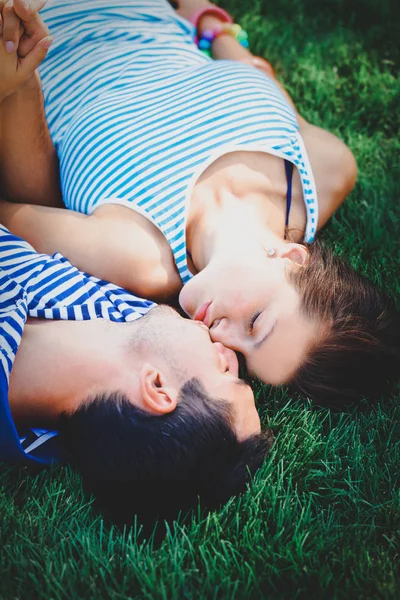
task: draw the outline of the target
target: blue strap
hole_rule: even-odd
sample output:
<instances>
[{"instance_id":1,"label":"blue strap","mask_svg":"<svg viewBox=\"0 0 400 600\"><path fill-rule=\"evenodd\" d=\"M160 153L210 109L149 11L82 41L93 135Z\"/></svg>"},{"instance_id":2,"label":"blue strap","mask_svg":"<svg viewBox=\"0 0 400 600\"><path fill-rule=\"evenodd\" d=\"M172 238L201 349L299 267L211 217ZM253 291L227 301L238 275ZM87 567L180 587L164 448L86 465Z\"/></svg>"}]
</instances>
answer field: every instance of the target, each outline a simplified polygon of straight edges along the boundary
<instances>
[{"instance_id":1,"label":"blue strap","mask_svg":"<svg viewBox=\"0 0 400 600\"><path fill-rule=\"evenodd\" d=\"M287 181L286 209L286 214L285 227L287 228L289 224L289 216L291 207L292 199L292 188L293 172L294 166L292 162L285 160L285 169Z\"/></svg>"}]
</instances>

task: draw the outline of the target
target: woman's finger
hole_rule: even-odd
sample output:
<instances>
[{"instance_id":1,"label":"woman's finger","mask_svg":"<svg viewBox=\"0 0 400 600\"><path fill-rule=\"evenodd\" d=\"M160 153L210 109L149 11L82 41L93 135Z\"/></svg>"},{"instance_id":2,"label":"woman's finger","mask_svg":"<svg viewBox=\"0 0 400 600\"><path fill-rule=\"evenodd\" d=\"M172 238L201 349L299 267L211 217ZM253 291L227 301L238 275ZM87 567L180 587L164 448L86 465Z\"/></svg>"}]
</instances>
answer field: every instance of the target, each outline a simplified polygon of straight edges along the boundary
<instances>
[{"instance_id":1,"label":"woman's finger","mask_svg":"<svg viewBox=\"0 0 400 600\"><path fill-rule=\"evenodd\" d=\"M49 49L53 41L53 36L48 36L38 42L31 52L21 61L18 71L18 75L23 81L29 78L39 66L42 62L46 56Z\"/></svg>"},{"instance_id":2,"label":"woman's finger","mask_svg":"<svg viewBox=\"0 0 400 600\"><path fill-rule=\"evenodd\" d=\"M10 0L4 4L2 12L3 32L2 31L3 41L6 51L10 53L15 52L18 47L19 41L19 36L20 20L14 11L13 4L12 0Z\"/></svg>"},{"instance_id":3,"label":"woman's finger","mask_svg":"<svg viewBox=\"0 0 400 600\"><path fill-rule=\"evenodd\" d=\"M46 4L47 0L14 0L14 7L15 13L19 16L21 20L25 21L29 21L34 18L37 14L43 7Z\"/></svg>"},{"instance_id":4,"label":"woman's finger","mask_svg":"<svg viewBox=\"0 0 400 600\"><path fill-rule=\"evenodd\" d=\"M25 31L20 43L18 50L18 53L21 58L27 56L40 40L45 38L49 36L50 32L47 26L42 20L39 14L35 13L34 17L28 22L24 22L25 27Z\"/></svg>"}]
</instances>

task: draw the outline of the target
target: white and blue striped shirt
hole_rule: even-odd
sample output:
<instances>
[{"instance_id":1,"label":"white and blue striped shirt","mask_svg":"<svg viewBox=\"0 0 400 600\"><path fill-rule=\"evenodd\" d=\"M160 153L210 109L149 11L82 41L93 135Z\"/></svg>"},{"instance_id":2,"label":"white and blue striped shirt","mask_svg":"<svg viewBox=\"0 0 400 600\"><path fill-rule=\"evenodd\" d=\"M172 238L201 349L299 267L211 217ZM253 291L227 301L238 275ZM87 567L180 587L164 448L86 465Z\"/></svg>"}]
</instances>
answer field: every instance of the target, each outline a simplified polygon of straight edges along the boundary
<instances>
[{"instance_id":1,"label":"white and blue striped shirt","mask_svg":"<svg viewBox=\"0 0 400 600\"><path fill-rule=\"evenodd\" d=\"M232 61L214 61L204 56L193 43L194 31L190 24L177 16L166 0L50 0L42 13L56 39L41 69L41 73L48 123L60 160L63 197L68 208L89 214L103 204L112 203L128 206L144 215L162 231L170 245L183 283L191 277L187 264L185 231L188 206L194 184L203 171L220 156L236 150L263 151L291 161L299 169L307 215L305 241L312 241L316 231L318 206L315 184L309 160L299 131L295 113L273 80L252 67Z\"/></svg>"},{"instance_id":2,"label":"white and blue striped shirt","mask_svg":"<svg viewBox=\"0 0 400 600\"><path fill-rule=\"evenodd\" d=\"M56 254L52 257L37 253L29 244L12 234L5 228L0 225L0 386L1 390L0 411L0 460L9 460L24 456L21 445L23 445L25 454L39 452L45 462L52 459L43 450L42 444L54 437L57 433L44 430L33 430L17 434L11 416L6 396L8 381L16 354L23 334L24 327L28 317L48 319L83 320L102 318L118 322L126 322L136 320L148 312L155 305L150 301L138 298L119 287L81 272L70 264L61 254ZM11 447L13 443L19 447Z\"/></svg>"}]
</instances>

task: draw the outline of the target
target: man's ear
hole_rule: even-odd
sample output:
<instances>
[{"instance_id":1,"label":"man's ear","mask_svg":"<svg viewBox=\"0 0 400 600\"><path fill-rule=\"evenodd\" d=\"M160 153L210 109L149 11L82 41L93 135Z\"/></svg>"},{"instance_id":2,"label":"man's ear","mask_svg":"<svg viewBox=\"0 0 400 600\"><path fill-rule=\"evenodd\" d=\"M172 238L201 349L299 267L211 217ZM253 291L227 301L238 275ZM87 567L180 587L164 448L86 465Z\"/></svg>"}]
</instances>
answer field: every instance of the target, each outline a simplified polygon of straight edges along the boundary
<instances>
[{"instance_id":1,"label":"man's ear","mask_svg":"<svg viewBox=\"0 0 400 600\"><path fill-rule=\"evenodd\" d=\"M310 253L307 247L301 244L295 243L285 243L279 248L278 253L279 258L286 258L290 260L294 263L300 266L306 266L308 262L310 257Z\"/></svg>"},{"instance_id":2,"label":"man's ear","mask_svg":"<svg viewBox=\"0 0 400 600\"><path fill-rule=\"evenodd\" d=\"M178 402L179 389L178 389L168 381L166 376L158 369L147 363L142 366L139 376L140 380L140 386L141 398L144 410L157 415L167 414L174 411Z\"/></svg>"}]
</instances>

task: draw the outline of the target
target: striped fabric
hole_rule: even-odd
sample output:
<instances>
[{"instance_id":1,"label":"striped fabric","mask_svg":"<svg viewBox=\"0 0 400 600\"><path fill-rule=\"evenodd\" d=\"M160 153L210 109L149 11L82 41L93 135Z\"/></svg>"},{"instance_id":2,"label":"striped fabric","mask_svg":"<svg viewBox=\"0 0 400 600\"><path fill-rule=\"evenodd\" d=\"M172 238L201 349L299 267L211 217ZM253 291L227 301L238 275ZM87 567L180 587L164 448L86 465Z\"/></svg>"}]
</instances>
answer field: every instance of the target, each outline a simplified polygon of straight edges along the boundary
<instances>
[{"instance_id":1,"label":"striped fabric","mask_svg":"<svg viewBox=\"0 0 400 600\"><path fill-rule=\"evenodd\" d=\"M50 0L42 13L56 39L41 70L48 124L60 158L63 195L68 208L89 214L103 204L112 203L128 206L144 215L162 231L171 246L183 283L191 277L186 260L185 223L192 188L203 171L220 156L236 150L263 151L291 161L299 169L307 213L306 241L312 241L316 230L318 206L313 175L294 112L273 80L254 68L231 61L214 61L201 54L193 42L193 26L177 16L166 0L82 0Z\"/></svg>"},{"instance_id":2,"label":"striped fabric","mask_svg":"<svg viewBox=\"0 0 400 600\"><path fill-rule=\"evenodd\" d=\"M81 272L71 265L60 253L52 257L36 253L28 243L13 235L5 228L0 225L0 366L8 379L22 337L24 326L28 317L71 320L86 320L94 318L103 318L118 322L126 322L138 319L154 306L152 302L138 298L119 287ZM26 453L43 452L42 444L52 439L57 433L44 430L35 429L28 432L21 432L20 441Z\"/></svg>"}]
</instances>

